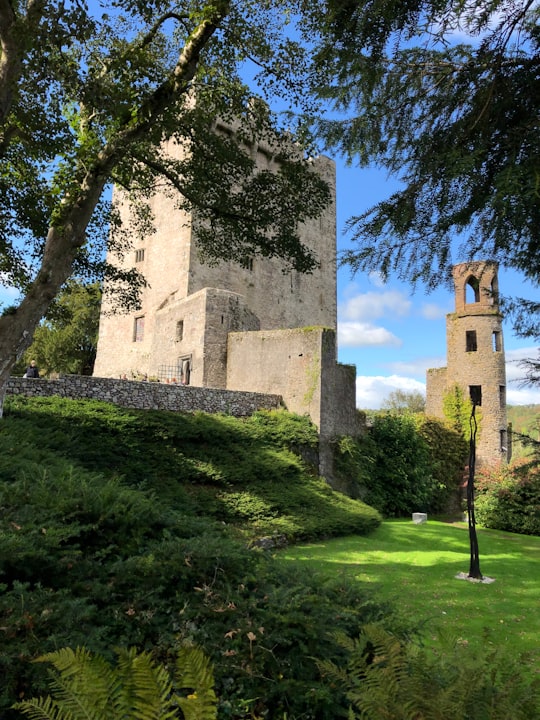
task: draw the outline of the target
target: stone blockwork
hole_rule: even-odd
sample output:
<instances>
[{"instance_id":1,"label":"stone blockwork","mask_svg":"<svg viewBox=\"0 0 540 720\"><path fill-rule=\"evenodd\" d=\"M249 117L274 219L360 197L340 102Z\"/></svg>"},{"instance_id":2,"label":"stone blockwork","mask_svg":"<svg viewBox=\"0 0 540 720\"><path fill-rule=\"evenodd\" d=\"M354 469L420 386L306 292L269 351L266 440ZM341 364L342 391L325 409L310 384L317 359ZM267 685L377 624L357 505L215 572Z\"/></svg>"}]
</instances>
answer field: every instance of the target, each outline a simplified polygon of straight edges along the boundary
<instances>
[{"instance_id":1,"label":"stone blockwork","mask_svg":"<svg viewBox=\"0 0 540 720\"><path fill-rule=\"evenodd\" d=\"M465 397L471 398L477 405L480 424L477 440L477 463L481 465L506 461L510 456L509 436L507 427L505 359L502 326L502 316L499 310L497 264L490 262L472 262L454 266L453 271L455 294L455 312L447 315L447 367L429 370L427 376L426 413L444 418L443 397L455 385L460 387Z\"/></svg>"},{"instance_id":2,"label":"stone blockwork","mask_svg":"<svg viewBox=\"0 0 540 720\"><path fill-rule=\"evenodd\" d=\"M94 399L113 403L122 407L140 409L167 410L181 412L190 412L201 411L211 413L224 413L238 417L247 417L259 409L277 409L282 405L280 396L250 392L234 392L209 388L165 385L160 383L131 381L81 376L66 376L56 380L12 378L8 381L7 395L42 396L58 396L74 399Z\"/></svg>"},{"instance_id":3,"label":"stone blockwork","mask_svg":"<svg viewBox=\"0 0 540 720\"><path fill-rule=\"evenodd\" d=\"M225 348L219 334L234 317L233 307L220 309L212 300L207 307L213 318L204 318L199 294L215 289L230 293L249 311L250 318L241 318L240 324L229 330L280 329L317 325L337 329L335 166L332 160L321 156L312 162L313 170L326 180L333 198L320 218L306 222L297 228L301 242L317 257L318 265L312 273L306 274L285 268L280 257L247 257L244 265L226 261L215 265L201 263L197 248L197 219L176 208L171 192L158 193L150 199L149 206L154 216L155 232L147 237L135 240L133 249L120 258L110 253L107 260L127 270L135 268L144 275L148 285L142 292L140 310L129 314L114 314L114 298L105 286L94 375L104 377L119 377L132 374L159 375L158 366L179 367L179 359L192 356L191 383L223 388L226 358L220 357L221 367L217 367L217 358ZM277 152L262 143L248 150L260 171L278 171ZM114 198L126 226L130 226L131 213L123 192L115 189ZM166 150L174 157L181 157L185 151L170 142ZM184 339L179 343L176 338L181 325ZM195 298L196 308L189 298Z\"/></svg>"},{"instance_id":4,"label":"stone blockwork","mask_svg":"<svg viewBox=\"0 0 540 720\"><path fill-rule=\"evenodd\" d=\"M232 390L253 390L264 393L279 392L288 410L301 415L307 414L318 427L322 440L335 436L337 427L340 434L357 435L361 433L355 402L355 367L336 364L335 332L329 328L311 327L279 331L263 330L256 332L230 333L228 340L227 387Z\"/></svg>"}]
</instances>

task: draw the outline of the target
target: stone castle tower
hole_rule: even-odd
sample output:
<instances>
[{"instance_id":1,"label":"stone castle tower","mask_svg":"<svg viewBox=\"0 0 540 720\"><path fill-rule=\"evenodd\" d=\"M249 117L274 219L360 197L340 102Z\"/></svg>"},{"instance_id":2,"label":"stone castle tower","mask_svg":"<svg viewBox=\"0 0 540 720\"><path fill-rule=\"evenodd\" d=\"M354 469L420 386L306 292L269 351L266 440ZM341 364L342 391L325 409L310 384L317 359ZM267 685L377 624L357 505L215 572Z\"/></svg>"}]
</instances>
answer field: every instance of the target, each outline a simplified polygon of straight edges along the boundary
<instances>
[{"instance_id":1,"label":"stone castle tower","mask_svg":"<svg viewBox=\"0 0 540 720\"><path fill-rule=\"evenodd\" d=\"M510 454L510 440L507 427L505 359L501 315L498 302L498 265L493 262L470 262L454 266L455 312L447 315L447 367L427 370L426 413L444 419L443 398L456 385L462 390L464 397L470 398L478 407L480 417L476 453L477 465L487 465L509 460Z\"/></svg>"},{"instance_id":2,"label":"stone castle tower","mask_svg":"<svg viewBox=\"0 0 540 720\"><path fill-rule=\"evenodd\" d=\"M104 290L94 375L101 377L149 378L186 385L281 395L287 408L300 414L309 414L323 435L354 434L357 429L354 367L337 364L336 340L337 312L335 174L335 164L328 157L313 159L313 166L331 188L333 199L320 218L304 223L298 230L302 243L314 252L319 262L313 273L283 272L283 263L279 258L247 257L244 265L225 261L214 266L200 262L197 251L197 215L180 212L169 192L157 193L150 201L156 232L136 244L123 260L123 268L138 268L149 283L142 293L140 310L130 314L113 314L112 300ZM278 170L275 150L261 142L247 149L258 170ZM114 200L126 224L130 222L130 210L120 191L115 191ZM175 157L184 150L170 142L166 151Z\"/></svg>"}]
</instances>

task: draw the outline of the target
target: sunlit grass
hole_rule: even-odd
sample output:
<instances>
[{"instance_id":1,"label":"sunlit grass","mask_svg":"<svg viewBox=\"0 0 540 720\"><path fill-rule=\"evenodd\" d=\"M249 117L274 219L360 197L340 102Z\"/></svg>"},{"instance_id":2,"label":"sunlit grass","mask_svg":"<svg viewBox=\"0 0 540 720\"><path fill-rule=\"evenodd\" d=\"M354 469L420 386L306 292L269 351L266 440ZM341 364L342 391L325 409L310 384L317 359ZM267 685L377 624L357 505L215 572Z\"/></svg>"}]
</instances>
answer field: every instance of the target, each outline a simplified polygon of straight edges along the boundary
<instances>
[{"instance_id":1,"label":"sunlit grass","mask_svg":"<svg viewBox=\"0 0 540 720\"><path fill-rule=\"evenodd\" d=\"M286 560L308 563L318 570L347 575L372 586L377 597L393 602L404 616L422 622L428 641L436 641L438 631L455 636L463 644L497 644L513 655L529 651L540 661L540 538L479 529L480 564L483 575L494 579L494 583L482 584L456 579L456 575L469 570L469 539L466 524L449 524L433 521L418 526L407 520L385 522L369 536L335 539L320 543L291 547L279 555Z\"/></svg>"}]
</instances>

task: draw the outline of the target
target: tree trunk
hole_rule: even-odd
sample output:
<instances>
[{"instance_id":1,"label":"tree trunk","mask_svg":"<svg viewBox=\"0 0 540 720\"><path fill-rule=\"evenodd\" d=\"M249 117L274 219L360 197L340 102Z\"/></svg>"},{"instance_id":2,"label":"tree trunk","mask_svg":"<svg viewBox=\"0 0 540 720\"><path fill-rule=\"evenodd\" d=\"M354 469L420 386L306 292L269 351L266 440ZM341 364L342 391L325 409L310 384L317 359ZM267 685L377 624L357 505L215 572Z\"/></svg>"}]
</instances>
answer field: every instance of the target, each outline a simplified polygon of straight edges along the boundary
<instances>
[{"instance_id":1,"label":"tree trunk","mask_svg":"<svg viewBox=\"0 0 540 720\"><path fill-rule=\"evenodd\" d=\"M81 192L66 208L62 226L49 228L40 270L21 303L14 311L0 317L0 419L3 414L3 401L11 369L31 343L35 329L65 282L72 274L74 261L80 247L84 244L86 230L105 185L105 175L101 176L95 174L87 176L82 184Z\"/></svg>"}]
</instances>

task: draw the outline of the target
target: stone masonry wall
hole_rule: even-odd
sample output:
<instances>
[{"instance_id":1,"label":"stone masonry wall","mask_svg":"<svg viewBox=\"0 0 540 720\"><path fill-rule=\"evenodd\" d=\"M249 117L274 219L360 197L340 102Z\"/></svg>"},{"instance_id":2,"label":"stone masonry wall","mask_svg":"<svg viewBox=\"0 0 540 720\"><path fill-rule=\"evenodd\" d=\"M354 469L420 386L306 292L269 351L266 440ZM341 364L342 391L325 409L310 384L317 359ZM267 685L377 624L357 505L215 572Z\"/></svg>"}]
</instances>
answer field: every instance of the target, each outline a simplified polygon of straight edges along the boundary
<instances>
[{"instance_id":1,"label":"stone masonry wall","mask_svg":"<svg viewBox=\"0 0 540 720\"><path fill-rule=\"evenodd\" d=\"M447 390L447 367L440 368L427 369L426 395L426 402L425 411L426 415L431 415L440 418L444 418L443 402L444 396Z\"/></svg>"},{"instance_id":2,"label":"stone masonry wall","mask_svg":"<svg viewBox=\"0 0 540 720\"><path fill-rule=\"evenodd\" d=\"M234 392L218 389L187 386L175 386L149 382L142 382L82 376L66 376L57 380L10 378L7 388L7 395L21 395L29 397L48 396L59 396L74 399L95 399L113 403L125 408L167 410L181 412L190 412L201 411L211 413L224 413L239 417L247 417L259 409L278 409L281 405L281 396L250 392Z\"/></svg>"}]
</instances>

